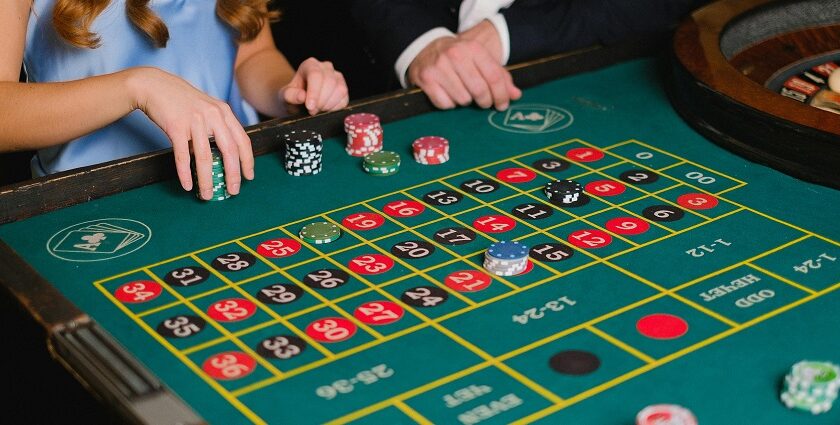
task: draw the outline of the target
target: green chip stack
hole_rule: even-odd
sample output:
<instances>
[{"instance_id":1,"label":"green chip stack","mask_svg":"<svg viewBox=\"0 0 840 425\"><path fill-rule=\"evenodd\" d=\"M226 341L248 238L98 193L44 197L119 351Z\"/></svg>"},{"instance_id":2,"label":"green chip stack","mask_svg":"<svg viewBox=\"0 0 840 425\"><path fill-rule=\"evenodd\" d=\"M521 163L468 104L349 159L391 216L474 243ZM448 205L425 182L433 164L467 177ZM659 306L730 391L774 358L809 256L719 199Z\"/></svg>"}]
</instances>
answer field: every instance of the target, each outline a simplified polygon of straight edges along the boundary
<instances>
[{"instance_id":1,"label":"green chip stack","mask_svg":"<svg viewBox=\"0 0 840 425\"><path fill-rule=\"evenodd\" d=\"M326 222L315 222L304 226L300 231L299 236L305 241L312 244L324 244L332 242L340 238L341 234L340 228L334 224Z\"/></svg>"},{"instance_id":2,"label":"green chip stack","mask_svg":"<svg viewBox=\"0 0 840 425\"><path fill-rule=\"evenodd\" d=\"M228 199L231 195L227 192L225 180L224 167L220 151L215 146L211 146L212 164L211 173L213 194L209 201L222 201ZM194 185L197 198L202 200L199 188L198 187L198 179L193 163L193 169Z\"/></svg>"},{"instance_id":3,"label":"green chip stack","mask_svg":"<svg viewBox=\"0 0 840 425\"><path fill-rule=\"evenodd\" d=\"M377 176L386 176L396 174L399 170L401 161L398 153L391 151L380 151L369 154L364 157L363 166L364 170L369 174Z\"/></svg>"},{"instance_id":4,"label":"green chip stack","mask_svg":"<svg viewBox=\"0 0 840 425\"><path fill-rule=\"evenodd\" d=\"M809 361L800 361L792 366L790 372L786 375L780 399L788 408L801 410L816 414L824 413L830 410L840 388L840 367L829 362Z\"/></svg>"}]
</instances>

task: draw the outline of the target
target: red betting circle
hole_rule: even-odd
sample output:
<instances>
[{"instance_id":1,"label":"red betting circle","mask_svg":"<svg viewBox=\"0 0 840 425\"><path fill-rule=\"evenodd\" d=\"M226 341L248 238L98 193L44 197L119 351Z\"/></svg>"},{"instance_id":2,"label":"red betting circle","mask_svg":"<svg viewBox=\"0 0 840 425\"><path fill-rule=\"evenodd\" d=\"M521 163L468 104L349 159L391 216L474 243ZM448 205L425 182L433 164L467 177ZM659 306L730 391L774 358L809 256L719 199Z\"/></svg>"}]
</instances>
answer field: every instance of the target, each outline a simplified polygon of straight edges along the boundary
<instances>
[{"instance_id":1,"label":"red betting circle","mask_svg":"<svg viewBox=\"0 0 840 425\"><path fill-rule=\"evenodd\" d=\"M357 330L357 326L350 320L340 317L326 317L311 322L305 329L306 334L318 342L327 343L332 343L344 341L352 337Z\"/></svg>"},{"instance_id":2,"label":"red betting circle","mask_svg":"<svg viewBox=\"0 0 840 425\"><path fill-rule=\"evenodd\" d=\"M256 367L256 360L245 353L233 351L216 354L206 359L202 365L202 369L211 377L217 380L233 380L242 378L248 375L254 371Z\"/></svg>"},{"instance_id":3,"label":"red betting circle","mask_svg":"<svg viewBox=\"0 0 840 425\"><path fill-rule=\"evenodd\" d=\"M604 153L597 149L584 147L582 148L574 148L567 151L566 156L570 159L579 162L594 162L599 160L604 157Z\"/></svg>"},{"instance_id":4,"label":"red betting circle","mask_svg":"<svg viewBox=\"0 0 840 425\"><path fill-rule=\"evenodd\" d=\"M521 272L515 275L515 276L519 276L527 274L531 272L534 268L534 264L529 258L527 261L526 268Z\"/></svg>"},{"instance_id":5,"label":"red betting circle","mask_svg":"<svg viewBox=\"0 0 840 425\"><path fill-rule=\"evenodd\" d=\"M615 196L625 192L627 187L623 183L611 180L598 180L585 184L585 191L595 196L604 197Z\"/></svg>"},{"instance_id":6,"label":"red betting circle","mask_svg":"<svg viewBox=\"0 0 840 425\"><path fill-rule=\"evenodd\" d=\"M253 302L243 298L229 298L217 302L208 307L207 313L209 317L219 322L235 322L244 320L255 314L257 307Z\"/></svg>"},{"instance_id":7,"label":"red betting circle","mask_svg":"<svg viewBox=\"0 0 840 425\"><path fill-rule=\"evenodd\" d=\"M636 328L639 333L649 338L663 340L675 339L684 336L688 331L688 323L683 319L674 315L663 313L655 313L643 317L637 321Z\"/></svg>"},{"instance_id":8,"label":"red betting circle","mask_svg":"<svg viewBox=\"0 0 840 425\"><path fill-rule=\"evenodd\" d=\"M384 300L379 300L364 303L357 307L353 315L362 322L369 325L387 325L398 321L404 316L404 309L399 305L393 302Z\"/></svg>"},{"instance_id":9,"label":"red betting circle","mask_svg":"<svg viewBox=\"0 0 840 425\"><path fill-rule=\"evenodd\" d=\"M537 175L534 171L526 168L516 167L499 170L496 174L496 177L500 180L509 183L513 183L513 184L529 182L535 179Z\"/></svg>"},{"instance_id":10,"label":"red betting circle","mask_svg":"<svg viewBox=\"0 0 840 425\"><path fill-rule=\"evenodd\" d=\"M359 231L371 230L379 227L384 224L385 218L381 215L377 213L367 212L361 212L359 213L351 214L345 217L342 221L342 225L350 230Z\"/></svg>"},{"instance_id":11,"label":"red betting circle","mask_svg":"<svg viewBox=\"0 0 840 425\"><path fill-rule=\"evenodd\" d=\"M604 247L608 245L612 242L612 237L606 232L596 229L582 229L570 233L567 239L571 244L577 247L587 249L595 249Z\"/></svg>"},{"instance_id":12,"label":"red betting circle","mask_svg":"<svg viewBox=\"0 0 840 425\"><path fill-rule=\"evenodd\" d=\"M459 292L476 292L488 288L492 282L492 278L488 275L478 270L461 270L449 274L444 280L444 284L448 287Z\"/></svg>"},{"instance_id":13,"label":"red betting circle","mask_svg":"<svg viewBox=\"0 0 840 425\"><path fill-rule=\"evenodd\" d=\"M371 275L383 273L391 269L394 265L394 261L390 257L380 254L365 254L356 257L349 261L348 266L350 270L358 274Z\"/></svg>"},{"instance_id":14,"label":"red betting circle","mask_svg":"<svg viewBox=\"0 0 840 425\"><path fill-rule=\"evenodd\" d=\"M700 193L688 193L682 195L677 198L677 203L683 207L694 210L705 210L713 208L717 206L719 202L717 198L711 195Z\"/></svg>"},{"instance_id":15,"label":"red betting circle","mask_svg":"<svg viewBox=\"0 0 840 425\"><path fill-rule=\"evenodd\" d=\"M473 221L473 227L478 230L485 233L501 233L509 231L515 228L516 224L515 220L509 217L502 215L488 215L479 217Z\"/></svg>"},{"instance_id":16,"label":"red betting circle","mask_svg":"<svg viewBox=\"0 0 840 425\"><path fill-rule=\"evenodd\" d=\"M126 283L118 287L114 292L114 296L120 301L124 303L133 304L148 302L156 298L161 294L163 289L157 282L149 280L139 280Z\"/></svg>"},{"instance_id":17,"label":"red betting circle","mask_svg":"<svg viewBox=\"0 0 840 425\"><path fill-rule=\"evenodd\" d=\"M638 235L647 232L650 228L650 224L645 220L635 217L628 216L626 217L618 217L611 219L606 222L604 227L613 233L625 235Z\"/></svg>"},{"instance_id":18,"label":"red betting circle","mask_svg":"<svg viewBox=\"0 0 840 425\"><path fill-rule=\"evenodd\" d=\"M425 209L424 205L418 202L411 200L397 200L385 204L382 209L384 213L388 214L390 216L398 218L412 217L421 214Z\"/></svg>"},{"instance_id":19,"label":"red betting circle","mask_svg":"<svg viewBox=\"0 0 840 425\"><path fill-rule=\"evenodd\" d=\"M280 258L292 256L300 251L301 245L298 241L288 238L274 238L261 242L256 250L258 254L266 258Z\"/></svg>"}]
</instances>

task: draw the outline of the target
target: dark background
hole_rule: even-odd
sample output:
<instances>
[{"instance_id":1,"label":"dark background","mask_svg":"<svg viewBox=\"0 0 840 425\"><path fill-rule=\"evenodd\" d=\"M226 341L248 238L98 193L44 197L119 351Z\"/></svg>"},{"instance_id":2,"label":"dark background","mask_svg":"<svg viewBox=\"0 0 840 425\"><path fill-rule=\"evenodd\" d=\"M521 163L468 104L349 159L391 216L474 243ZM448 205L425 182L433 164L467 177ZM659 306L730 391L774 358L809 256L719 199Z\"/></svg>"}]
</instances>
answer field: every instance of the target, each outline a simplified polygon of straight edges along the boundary
<instances>
[{"instance_id":1,"label":"dark background","mask_svg":"<svg viewBox=\"0 0 840 425\"><path fill-rule=\"evenodd\" d=\"M123 422L112 411L84 389L63 367L51 358L47 350L45 331L4 289L0 287L0 322L3 341L0 347L0 380L5 396L0 403L3 423L54 424L112 424ZM392 80L389 69L372 60L365 49L362 34L349 19L350 0L314 0L276 1L272 3L282 11L282 18L271 26L278 47L294 66L311 56L332 62L344 74L350 89L351 100L367 97L388 90ZM30 152L0 154L0 186L28 179Z\"/></svg>"}]
</instances>

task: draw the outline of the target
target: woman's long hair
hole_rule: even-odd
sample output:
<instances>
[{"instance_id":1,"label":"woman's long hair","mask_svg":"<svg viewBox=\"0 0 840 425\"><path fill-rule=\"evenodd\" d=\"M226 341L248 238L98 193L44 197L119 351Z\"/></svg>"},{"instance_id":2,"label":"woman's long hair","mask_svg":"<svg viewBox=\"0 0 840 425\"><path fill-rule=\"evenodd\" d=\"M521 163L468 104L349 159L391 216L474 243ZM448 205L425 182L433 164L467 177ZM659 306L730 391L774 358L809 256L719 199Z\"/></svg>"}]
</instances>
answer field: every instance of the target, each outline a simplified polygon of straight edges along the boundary
<instances>
[{"instance_id":1,"label":"woman's long hair","mask_svg":"<svg viewBox=\"0 0 840 425\"><path fill-rule=\"evenodd\" d=\"M84 48L97 48L101 41L98 35L90 31L90 26L95 19L109 4L112 0L56 0L53 15L53 24L58 34L73 46ZM270 0L216 0L216 14L239 33L238 41L249 41L255 38L261 29L265 20L276 18L278 12L269 12L267 5ZM134 26L147 35L153 45L159 48L165 47L169 37L169 32L164 22L148 6L150 0L126 0L126 14Z\"/></svg>"}]
</instances>

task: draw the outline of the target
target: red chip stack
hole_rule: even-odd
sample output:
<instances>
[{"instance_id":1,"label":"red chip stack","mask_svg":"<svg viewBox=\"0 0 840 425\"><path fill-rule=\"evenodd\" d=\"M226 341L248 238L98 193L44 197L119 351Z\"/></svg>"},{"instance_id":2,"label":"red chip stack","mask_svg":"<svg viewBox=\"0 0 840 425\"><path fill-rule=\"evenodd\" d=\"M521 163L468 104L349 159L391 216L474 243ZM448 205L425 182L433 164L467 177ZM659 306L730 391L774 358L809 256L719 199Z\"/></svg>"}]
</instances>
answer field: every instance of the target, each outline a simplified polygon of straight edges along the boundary
<instances>
[{"instance_id":1,"label":"red chip stack","mask_svg":"<svg viewBox=\"0 0 840 425\"><path fill-rule=\"evenodd\" d=\"M344 120L344 124L347 135L347 140L346 151L349 155L361 157L371 153L381 151L383 147L383 130L378 116L370 113L357 113L346 116Z\"/></svg>"},{"instance_id":2,"label":"red chip stack","mask_svg":"<svg viewBox=\"0 0 840 425\"><path fill-rule=\"evenodd\" d=\"M449 143L447 139L439 136L424 136L415 140L412 145L415 160L420 164L429 165L433 165L445 163L449 160Z\"/></svg>"}]
</instances>

